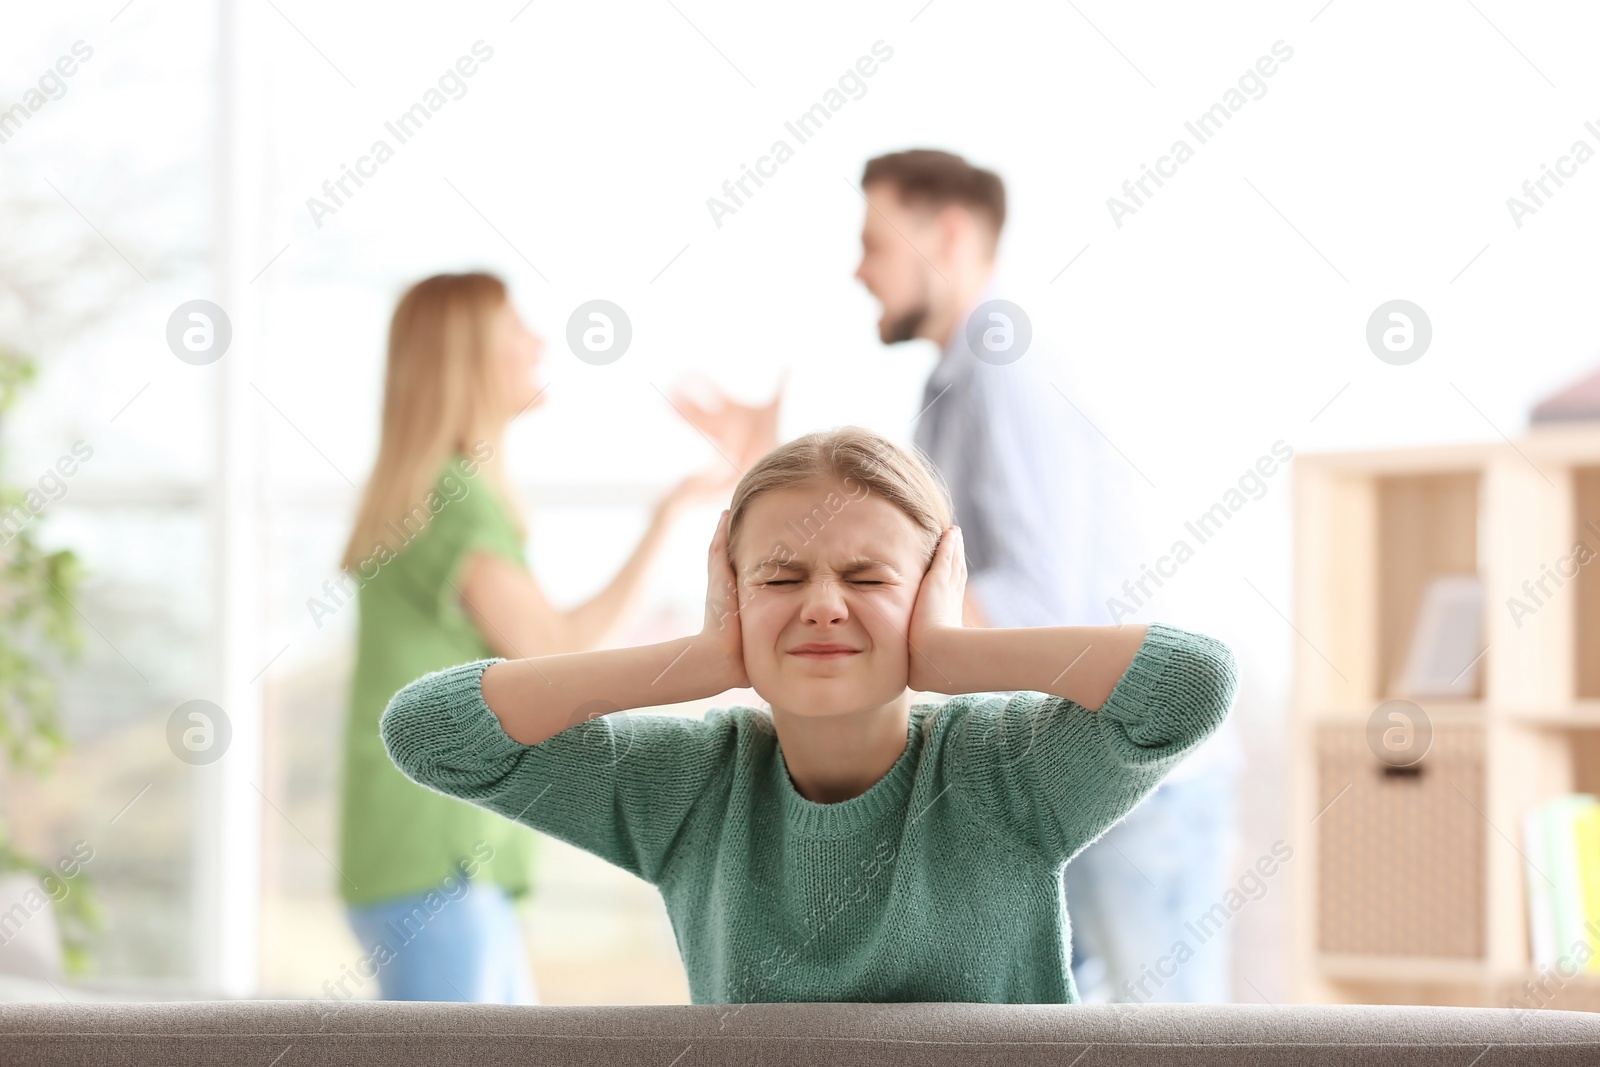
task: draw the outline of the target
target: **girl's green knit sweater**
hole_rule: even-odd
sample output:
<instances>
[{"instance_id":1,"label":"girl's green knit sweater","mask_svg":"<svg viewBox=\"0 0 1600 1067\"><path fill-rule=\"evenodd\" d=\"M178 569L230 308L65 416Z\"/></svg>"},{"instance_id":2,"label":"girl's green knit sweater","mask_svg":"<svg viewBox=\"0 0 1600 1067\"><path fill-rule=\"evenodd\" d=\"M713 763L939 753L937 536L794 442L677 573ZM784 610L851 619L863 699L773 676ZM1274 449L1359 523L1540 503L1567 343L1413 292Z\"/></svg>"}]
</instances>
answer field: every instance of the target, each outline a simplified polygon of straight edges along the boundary
<instances>
[{"instance_id":1,"label":"girl's green knit sweater","mask_svg":"<svg viewBox=\"0 0 1600 1067\"><path fill-rule=\"evenodd\" d=\"M833 804L812 803L794 791L769 711L742 706L708 710L703 719L660 713L612 713L577 725L534 747L510 740L481 697L480 678L491 659L428 674L394 695L379 727L393 762L419 784L477 803L597 855L660 888L673 925L694 1003L889 1001L1032 1003L1076 1003L1060 874L1064 864L1133 808L1178 761L1223 722L1237 686L1236 660L1227 645L1201 634L1153 622L1131 664L1100 711L1040 693L974 694L912 707L906 749L890 771L861 796Z\"/></svg>"}]
</instances>

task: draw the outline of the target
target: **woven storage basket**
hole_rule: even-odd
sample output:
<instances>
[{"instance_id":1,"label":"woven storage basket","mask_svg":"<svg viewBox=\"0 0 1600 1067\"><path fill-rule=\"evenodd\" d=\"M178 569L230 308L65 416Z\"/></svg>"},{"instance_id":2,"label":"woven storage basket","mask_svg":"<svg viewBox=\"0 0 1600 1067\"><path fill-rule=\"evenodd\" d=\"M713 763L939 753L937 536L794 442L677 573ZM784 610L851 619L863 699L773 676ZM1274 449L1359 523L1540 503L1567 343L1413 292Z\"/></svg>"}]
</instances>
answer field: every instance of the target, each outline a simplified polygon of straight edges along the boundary
<instances>
[{"instance_id":1,"label":"woven storage basket","mask_svg":"<svg viewBox=\"0 0 1600 1067\"><path fill-rule=\"evenodd\" d=\"M1485 872L1486 853L1484 729L1480 726L1436 727L1428 755L1410 768L1391 768L1375 757L1362 726L1325 725L1318 729L1317 751L1318 945L1326 954L1481 959L1486 949Z\"/></svg>"}]
</instances>

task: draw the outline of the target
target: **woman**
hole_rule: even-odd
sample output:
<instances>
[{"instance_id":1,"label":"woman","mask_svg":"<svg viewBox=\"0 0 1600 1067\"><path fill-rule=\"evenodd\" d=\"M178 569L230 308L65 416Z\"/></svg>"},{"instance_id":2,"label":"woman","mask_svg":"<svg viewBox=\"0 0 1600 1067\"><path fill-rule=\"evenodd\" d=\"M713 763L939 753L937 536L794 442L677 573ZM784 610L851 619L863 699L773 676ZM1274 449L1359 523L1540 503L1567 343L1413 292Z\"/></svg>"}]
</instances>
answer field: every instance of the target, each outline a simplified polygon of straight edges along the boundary
<instances>
[{"instance_id":1,"label":"woman","mask_svg":"<svg viewBox=\"0 0 1600 1067\"><path fill-rule=\"evenodd\" d=\"M591 600L565 612L547 602L523 555L526 524L500 455L508 422L543 401L537 371L545 345L522 324L500 280L486 273L428 277L404 294L391 319L380 449L342 563L360 585L358 650L347 725L341 840L341 891L363 951L360 979L377 977L382 998L527 1003L538 1002L512 902L530 892L534 837L529 831L491 812L412 784L387 759L376 727L394 692L424 673L493 655L518 658L597 648L634 606L652 560L684 506L721 495L767 445L749 432L718 444L727 462L682 481L657 505L647 532L617 575ZM719 428L693 409L697 422L715 435Z\"/></svg>"}]
</instances>

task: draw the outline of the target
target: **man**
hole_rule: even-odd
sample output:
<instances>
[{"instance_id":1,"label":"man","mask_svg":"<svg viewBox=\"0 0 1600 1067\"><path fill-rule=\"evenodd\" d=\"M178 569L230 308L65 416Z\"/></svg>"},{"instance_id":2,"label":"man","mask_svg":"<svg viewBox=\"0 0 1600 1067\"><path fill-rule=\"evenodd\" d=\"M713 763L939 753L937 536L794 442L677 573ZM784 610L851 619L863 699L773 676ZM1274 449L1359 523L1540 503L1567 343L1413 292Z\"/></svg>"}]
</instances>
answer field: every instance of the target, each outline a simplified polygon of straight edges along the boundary
<instances>
[{"instance_id":1,"label":"man","mask_svg":"<svg viewBox=\"0 0 1600 1067\"><path fill-rule=\"evenodd\" d=\"M1060 387L1060 372L1035 345L1026 311L1000 297L994 283L997 247L1007 214L1002 179L944 151L914 150L877 157L867 164L861 184L867 205L857 276L882 306L878 335L886 345L926 339L940 346L940 359L926 383L913 440L932 459L949 487L968 556L966 624L1002 627L1115 624L1106 602L1141 571L1135 551L1141 540L1126 506L1127 466ZM1240 760L1232 720L1178 767L1147 800L1066 866L1064 877L1074 945L1073 977L1082 1001L1230 1001L1231 930L1216 935L1213 910L1230 886L1234 839L1234 773ZM718 396L710 409L682 395L674 403L691 423L716 440L747 440L738 465L776 443L777 402L748 407ZM1202 943L1188 922L1211 934Z\"/></svg>"},{"instance_id":2,"label":"man","mask_svg":"<svg viewBox=\"0 0 1600 1067\"><path fill-rule=\"evenodd\" d=\"M941 346L940 359L925 386L913 441L933 460L951 491L968 558L968 614L973 624L1006 627L1089 623L1088 560L1106 560L1111 539L1122 539L1109 514L1087 523L1084 507L1100 504L1114 469L1104 458L1104 442L1050 380L1037 351L1032 356L1026 313L998 299L993 282L996 249L1007 209L1001 178L946 152L913 149L869 161L861 184L868 204L862 235L863 255L855 275L880 302L879 337L887 345L925 338ZM1069 460L1085 480L1058 477Z\"/></svg>"},{"instance_id":3,"label":"man","mask_svg":"<svg viewBox=\"0 0 1600 1067\"><path fill-rule=\"evenodd\" d=\"M943 151L911 150L869 160L861 182L867 205L857 276L883 307L877 328L885 345L921 339L940 345L940 358L925 387L913 441L932 459L950 488L968 559L967 623L1003 627L1112 623L1106 600L1140 570L1129 546L1138 544L1125 503L1126 465L1059 386L1060 371L1034 345L1026 311L1000 297L994 284L997 245L1006 217L1005 185L997 175ZM1134 812L1067 865L1065 879L1075 950L1074 972L1081 999L1225 1001L1232 997L1227 935L1200 947L1184 923L1202 917L1226 890L1232 857L1233 731L1204 745ZM1174 944L1191 943L1180 965L1173 962Z\"/></svg>"}]
</instances>

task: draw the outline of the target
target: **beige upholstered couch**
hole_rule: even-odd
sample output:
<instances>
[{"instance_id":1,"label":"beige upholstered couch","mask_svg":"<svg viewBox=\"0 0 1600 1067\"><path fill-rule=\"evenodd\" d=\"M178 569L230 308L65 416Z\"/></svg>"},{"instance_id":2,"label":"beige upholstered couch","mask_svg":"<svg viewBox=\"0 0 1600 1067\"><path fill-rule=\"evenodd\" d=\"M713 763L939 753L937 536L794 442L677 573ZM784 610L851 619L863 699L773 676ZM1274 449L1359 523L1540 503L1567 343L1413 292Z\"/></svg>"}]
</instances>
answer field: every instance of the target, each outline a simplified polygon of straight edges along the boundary
<instances>
[{"instance_id":1,"label":"beige upholstered couch","mask_svg":"<svg viewBox=\"0 0 1600 1067\"><path fill-rule=\"evenodd\" d=\"M1448 1067L1502 1067L1509 1064L1600 1065L1600 1014L1472 1008L1341 1006L1170 1005L780 1004L734 1006L504 1007L456 1004L351 1002L337 1007L303 1000L174 1003L0 1004L0 1064L11 1067L41 1064L125 1064L278 1067L324 1064L418 1067L515 1064L661 1067L831 1065L934 1067L959 1064L1103 1067L1110 1065L1283 1065L1287 1067L1396 1064Z\"/></svg>"}]
</instances>

